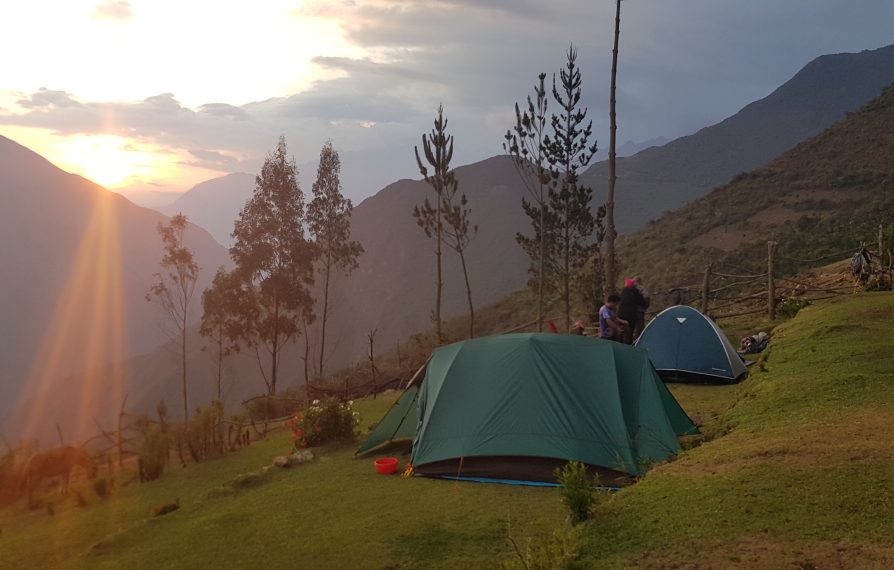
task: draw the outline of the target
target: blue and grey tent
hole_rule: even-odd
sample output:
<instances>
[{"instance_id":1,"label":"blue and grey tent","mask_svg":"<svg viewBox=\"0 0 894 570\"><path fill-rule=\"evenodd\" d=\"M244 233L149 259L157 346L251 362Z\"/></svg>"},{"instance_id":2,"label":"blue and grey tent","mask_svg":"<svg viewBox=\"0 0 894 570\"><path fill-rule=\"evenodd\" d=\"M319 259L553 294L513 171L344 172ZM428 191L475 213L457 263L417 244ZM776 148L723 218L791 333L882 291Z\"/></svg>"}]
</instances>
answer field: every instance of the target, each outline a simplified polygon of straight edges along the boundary
<instances>
[{"instance_id":1,"label":"blue and grey tent","mask_svg":"<svg viewBox=\"0 0 894 570\"><path fill-rule=\"evenodd\" d=\"M737 383L748 373L745 364L725 335L711 319L694 308L687 306L673 306L659 313L645 328L635 346L645 349L659 375L666 381L713 383Z\"/></svg>"}]
</instances>

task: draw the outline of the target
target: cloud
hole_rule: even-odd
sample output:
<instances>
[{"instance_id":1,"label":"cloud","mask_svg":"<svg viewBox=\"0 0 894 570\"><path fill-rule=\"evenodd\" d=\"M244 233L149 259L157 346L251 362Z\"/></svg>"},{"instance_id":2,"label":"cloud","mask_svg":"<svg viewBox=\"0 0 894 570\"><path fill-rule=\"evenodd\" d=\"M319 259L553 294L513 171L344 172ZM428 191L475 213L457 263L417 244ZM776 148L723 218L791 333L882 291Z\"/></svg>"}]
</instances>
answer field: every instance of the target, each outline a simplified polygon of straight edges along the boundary
<instances>
[{"instance_id":1,"label":"cloud","mask_svg":"<svg viewBox=\"0 0 894 570\"><path fill-rule=\"evenodd\" d=\"M92 16L97 19L128 20L133 18L133 14L130 1L126 0L105 0L94 8Z\"/></svg>"},{"instance_id":2,"label":"cloud","mask_svg":"<svg viewBox=\"0 0 894 570\"><path fill-rule=\"evenodd\" d=\"M239 163L238 159L224 153L218 151L202 149L189 149L188 152L195 160L190 161L183 163L191 166L195 166L212 170L231 172L238 169Z\"/></svg>"},{"instance_id":3,"label":"cloud","mask_svg":"<svg viewBox=\"0 0 894 570\"><path fill-rule=\"evenodd\" d=\"M372 0L306 2L297 15L335 22L352 48L349 52L316 55L311 61L328 73L302 92L238 106L214 101L192 108L183 105L172 92L128 102L83 101L68 92L45 89L18 98L18 107L0 111L0 123L46 128L62 134L110 133L163 145L192 158L188 164L254 172L282 133L300 165L315 160L323 143L331 137L342 154L345 188L356 201L398 178L417 176L411 148L431 126L438 104L443 103L456 141L455 164L463 164L501 152L502 135L514 120L513 105L530 94L539 72L558 72L571 41L578 47L586 105L600 148L608 143L608 92L614 12L613 2L592 3L579 0ZM623 2L618 104L620 140L645 140L660 136L681 137L736 112L744 105L767 94L819 54L878 47L890 42L890 21L894 21L894 2L865 0L858 12L834 0L738 1L677 0L673 2Z\"/></svg>"},{"instance_id":4,"label":"cloud","mask_svg":"<svg viewBox=\"0 0 894 570\"><path fill-rule=\"evenodd\" d=\"M43 87L36 92L16 102L19 106L28 109L43 109L71 107L75 107L80 105L69 93L57 90L49 90Z\"/></svg>"}]
</instances>

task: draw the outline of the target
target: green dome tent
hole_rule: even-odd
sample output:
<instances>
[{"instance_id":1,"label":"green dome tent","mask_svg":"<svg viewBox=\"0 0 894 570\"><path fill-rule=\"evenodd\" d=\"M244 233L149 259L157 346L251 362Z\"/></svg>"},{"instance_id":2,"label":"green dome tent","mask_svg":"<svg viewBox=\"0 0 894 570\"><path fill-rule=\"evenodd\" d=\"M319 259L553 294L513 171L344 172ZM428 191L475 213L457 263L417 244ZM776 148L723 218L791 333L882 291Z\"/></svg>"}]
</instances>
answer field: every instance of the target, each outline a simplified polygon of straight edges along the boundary
<instances>
[{"instance_id":1,"label":"green dome tent","mask_svg":"<svg viewBox=\"0 0 894 570\"><path fill-rule=\"evenodd\" d=\"M659 374L664 380L714 383L734 383L740 381L747 373L746 366L725 335L711 319L692 307L679 305L671 307L661 312L647 325L635 345L645 350Z\"/></svg>"},{"instance_id":2,"label":"green dome tent","mask_svg":"<svg viewBox=\"0 0 894 570\"><path fill-rule=\"evenodd\" d=\"M375 431L360 450L371 450L400 437L409 419L416 419L411 461L418 475L476 477L530 481L555 481L553 470L570 460L582 461L604 475L618 479L642 474L650 463L663 461L680 450L676 437L698 431L659 378L644 352L633 347L576 335L514 334L474 339L435 349L426 367L424 377L410 388L418 387L418 393L407 392L379 424L386 433ZM404 399L416 398L416 407L400 404Z\"/></svg>"}]
</instances>

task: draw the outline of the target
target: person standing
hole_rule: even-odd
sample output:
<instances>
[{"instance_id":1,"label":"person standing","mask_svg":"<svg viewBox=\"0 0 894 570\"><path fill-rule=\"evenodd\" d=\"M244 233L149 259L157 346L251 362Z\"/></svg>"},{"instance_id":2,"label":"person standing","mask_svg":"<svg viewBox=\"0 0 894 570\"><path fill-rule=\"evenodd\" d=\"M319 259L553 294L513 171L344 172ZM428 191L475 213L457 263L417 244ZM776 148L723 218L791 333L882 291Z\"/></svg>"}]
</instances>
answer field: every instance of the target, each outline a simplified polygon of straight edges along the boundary
<instances>
[{"instance_id":1,"label":"person standing","mask_svg":"<svg viewBox=\"0 0 894 570\"><path fill-rule=\"evenodd\" d=\"M623 342L623 334L624 326L630 326L627 321L617 316L618 305L622 299L616 294L612 294L607 297L605 304L599 309L599 338L606 340L611 340L619 342Z\"/></svg>"},{"instance_id":2,"label":"person standing","mask_svg":"<svg viewBox=\"0 0 894 570\"><path fill-rule=\"evenodd\" d=\"M645 311L647 304L636 285L635 279L625 279L625 287L620 294L620 306L618 310L618 316L623 320L629 323L624 330L622 342L626 344L632 344L634 335L634 328L640 313L640 310Z\"/></svg>"}]
</instances>

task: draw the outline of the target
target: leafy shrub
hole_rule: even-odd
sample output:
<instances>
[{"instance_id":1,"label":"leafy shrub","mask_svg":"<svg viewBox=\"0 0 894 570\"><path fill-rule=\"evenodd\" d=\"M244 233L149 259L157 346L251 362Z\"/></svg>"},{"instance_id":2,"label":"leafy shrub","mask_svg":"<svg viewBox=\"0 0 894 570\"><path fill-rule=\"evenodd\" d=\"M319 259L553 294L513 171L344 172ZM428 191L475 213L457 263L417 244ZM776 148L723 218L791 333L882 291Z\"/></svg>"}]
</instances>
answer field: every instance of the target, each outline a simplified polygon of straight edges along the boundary
<instances>
[{"instance_id":1,"label":"leafy shrub","mask_svg":"<svg viewBox=\"0 0 894 570\"><path fill-rule=\"evenodd\" d=\"M294 439L294 449L299 449L315 446L334 441L340 443L352 441L355 435L355 429L360 422L359 413L353 410L353 401L341 402L334 400L329 400L322 403L316 399L310 407L301 414L297 414L287 422L287 427L291 428Z\"/></svg>"},{"instance_id":2,"label":"leafy shrub","mask_svg":"<svg viewBox=\"0 0 894 570\"><path fill-rule=\"evenodd\" d=\"M776 308L776 311L778 315L784 318L792 318L804 307L810 304L808 300L804 299L797 299L787 298L779 302Z\"/></svg>"},{"instance_id":3,"label":"leafy shrub","mask_svg":"<svg viewBox=\"0 0 894 570\"><path fill-rule=\"evenodd\" d=\"M111 490L111 485L109 481L104 478L98 478L93 483L93 489L97 496L103 499L107 498Z\"/></svg>"},{"instance_id":4,"label":"leafy shrub","mask_svg":"<svg viewBox=\"0 0 894 570\"><path fill-rule=\"evenodd\" d=\"M590 510L595 502L595 495L594 486L598 484L598 478L588 476L586 465L578 461L570 461L562 468L556 470L555 474L560 485L559 491L562 502L569 508L571 524L576 525L589 519Z\"/></svg>"},{"instance_id":5,"label":"leafy shrub","mask_svg":"<svg viewBox=\"0 0 894 570\"><path fill-rule=\"evenodd\" d=\"M262 420L274 418L281 418L289 415L295 413L299 406L298 401L302 399L303 394L292 389L287 389L283 394L271 396L267 395L254 398L244 403L248 419L258 420Z\"/></svg>"},{"instance_id":6,"label":"leafy shrub","mask_svg":"<svg viewBox=\"0 0 894 570\"><path fill-rule=\"evenodd\" d=\"M575 529L557 528L550 534L542 534L527 541L526 547L522 550L514 538L510 535L508 540L514 551L517 559L506 561L502 565L503 570L565 570L571 568L579 553L580 543L579 533Z\"/></svg>"},{"instance_id":7,"label":"leafy shrub","mask_svg":"<svg viewBox=\"0 0 894 570\"><path fill-rule=\"evenodd\" d=\"M139 444L138 453L140 468L140 481L151 481L157 479L163 474L168 462L170 447L170 438L167 433L163 432L159 426L150 426L143 431Z\"/></svg>"}]
</instances>

